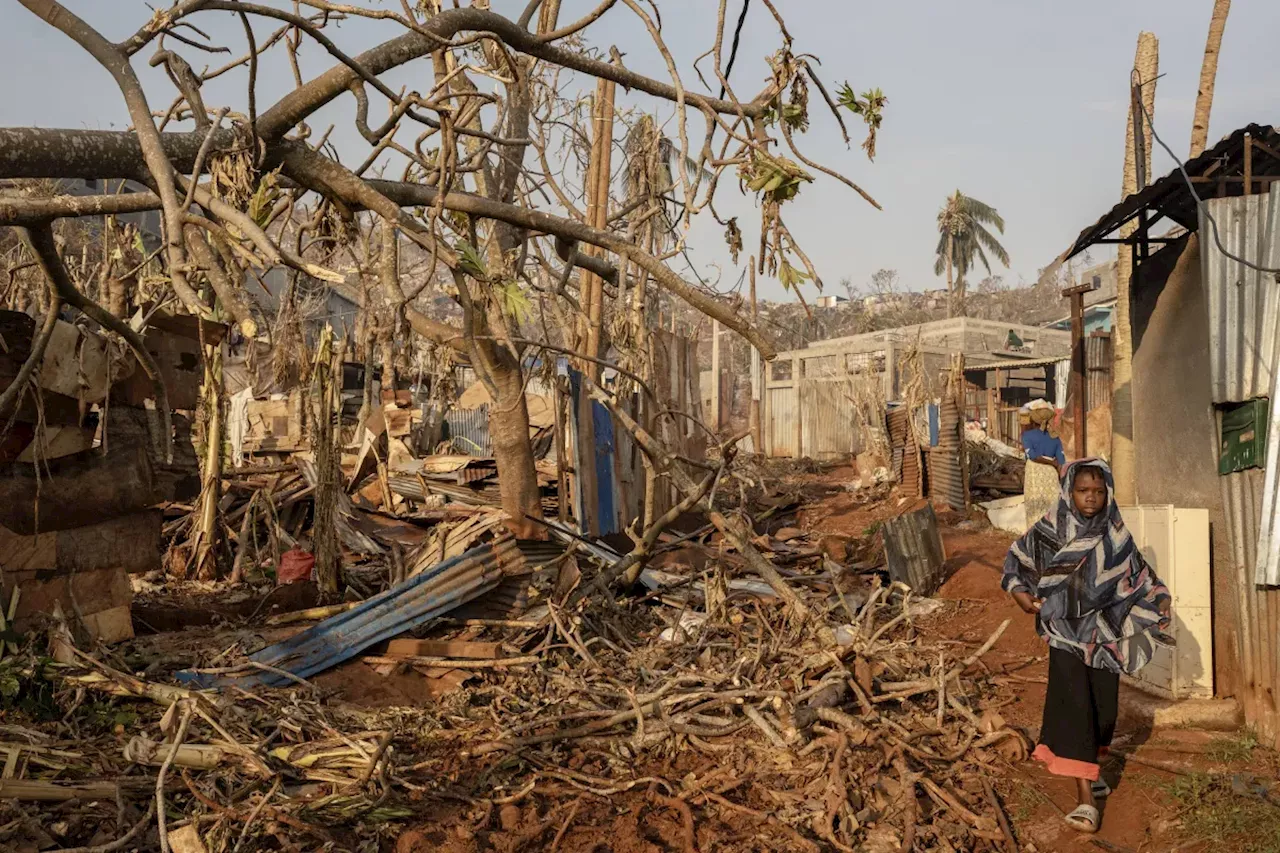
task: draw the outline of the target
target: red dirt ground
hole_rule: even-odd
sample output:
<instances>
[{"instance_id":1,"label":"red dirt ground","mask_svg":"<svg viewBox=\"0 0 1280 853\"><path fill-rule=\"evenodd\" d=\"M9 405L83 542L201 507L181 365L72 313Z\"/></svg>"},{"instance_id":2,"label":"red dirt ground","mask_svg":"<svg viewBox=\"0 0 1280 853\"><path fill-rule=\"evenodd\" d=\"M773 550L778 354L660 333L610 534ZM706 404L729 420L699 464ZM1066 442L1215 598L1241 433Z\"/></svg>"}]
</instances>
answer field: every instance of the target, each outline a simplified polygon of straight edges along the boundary
<instances>
[{"instance_id":1,"label":"red dirt ground","mask_svg":"<svg viewBox=\"0 0 1280 853\"><path fill-rule=\"evenodd\" d=\"M1047 646L1035 631L1034 622L1000 588L1001 567L1014 536L991 528L979 512L971 522L944 509L939 514L949 576L935 596L951 603L950 611L919 627L972 646L982 643L1006 618L1013 621L984 661L991 669L1008 673L1015 700L999 711L1012 725L1022 728L1033 740L1038 734L1047 680ZM1171 849L1179 845L1175 803L1168 802L1162 789L1176 778L1174 774L1131 763L1125 769L1115 759L1104 764L1104 776L1115 790L1103 809L1102 826L1093 848L1119 853ZM1032 842L1039 851L1078 850L1089 842L1065 825L1061 816L1075 807L1074 781L1049 775L1038 762L1024 762L996 782L1022 844ZM1180 764L1190 772L1205 768L1207 758L1190 756L1186 750L1203 749L1224 737L1218 734L1177 729L1151 732L1125 707L1129 688L1122 686L1120 719L1116 736L1117 747L1142 746L1142 753L1162 762ZM857 505L851 495L837 495L802 510L800 527L820 533L867 537L883 519L915 507L915 502L897 497L875 505ZM851 475L850 471L832 471L823 479L834 483ZM1187 853L1210 848L1206 844L1181 848ZM1258 758L1265 765L1271 758Z\"/></svg>"},{"instance_id":2,"label":"red dirt ground","mask_svg":"<svg viewBox=\"0 0 1280 853\"><path fill-rule=\"evenodd\" d=\"M486 813L451 804L433 803L431 822L400 835L396 853L504 851L554 849L568 853L646 853L690 849L684 816L654 792L640 788L603 797L576 792L549 799L537 793ZM1047 648L1034 629L1034 623L999 588L1000 569L1013 536L991 529L984 520L942 510L939 514L948 561L948 577L937 594L949 607L917 625L922 634L934 632L970 650L987 638L1006 618L1013 621L983 662L1006 679L1013 696L998 712L1034 740L1038 732L1046 683ZM1105 805L1101 831L1091 838L1077 834L1063 823L1062 815L1074 807L1074 782L1051 776L1035 761L1007 767L994 781L1024 851L1102 850L1117 853L1228 851L1236 848L1222 844L1184 844L1176 819L1180 807L1163 789L1175 776L1131 761L1123 773L1114 761L1104 765L1104 775L1116 790ZM875 505L858 505L852 495L836 493L802 509L794 525L820 535L847 536L869 554L879 522L914 506L914 501L892 497ZM766 818L770 803L750 803L759 813L713 817L695 808L694 841L697 850L801 850ZM1124 687L1117 747L1142 747L1141 755L1194 770L1205 765L1206 756L1191 756L1222 736L1186 730L1147 732L1124 711ZM742 768L716 767L705 756L677 756L672 767L656 759L646 770L669 779L719 772L732 776ZM381 679L371 671L354 673L355 664L321 679L322 685L362 690ZM1253 769L1274 773L1269 753L1254 760ZM851 473L837 470L815 480L836 484ZM421 690L395 684L383 689L420 695Z\"/></svg>"}]
</instances>

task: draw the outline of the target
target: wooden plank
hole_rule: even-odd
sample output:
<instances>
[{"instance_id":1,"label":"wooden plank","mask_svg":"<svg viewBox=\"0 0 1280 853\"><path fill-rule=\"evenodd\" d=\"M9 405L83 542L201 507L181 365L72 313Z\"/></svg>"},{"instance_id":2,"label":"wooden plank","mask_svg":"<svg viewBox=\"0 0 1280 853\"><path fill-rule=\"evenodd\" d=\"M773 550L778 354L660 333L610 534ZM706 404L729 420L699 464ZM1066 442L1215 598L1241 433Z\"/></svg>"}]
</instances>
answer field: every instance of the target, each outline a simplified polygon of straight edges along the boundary
<instances>
[{"instance_id":1,"label":"wooden plank","mask_svg":"<svg viewBox=\"0 0 1280 853\"><path fill-rule=\"evenodd\" d=\"M391 657L403 656L472 659L482 660L499 658L501 653L501 644L494 642L429 640L407 639L394 639L389 642L386 656Z\"/></svg>"}]
</instances>

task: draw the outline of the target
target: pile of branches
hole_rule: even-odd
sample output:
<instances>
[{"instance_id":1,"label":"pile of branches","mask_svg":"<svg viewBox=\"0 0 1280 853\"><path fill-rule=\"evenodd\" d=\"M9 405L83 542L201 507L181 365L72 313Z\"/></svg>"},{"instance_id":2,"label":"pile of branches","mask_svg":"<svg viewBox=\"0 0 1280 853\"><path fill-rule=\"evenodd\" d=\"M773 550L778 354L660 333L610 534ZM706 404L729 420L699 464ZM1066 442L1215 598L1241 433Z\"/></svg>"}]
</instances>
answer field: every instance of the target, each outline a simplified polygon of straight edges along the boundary
<instances>
[{"instance_id":1,"label":"pile of branches","mask_svg":"<svg viewBox=\"0 0 1280 853\"><path fill-rule=\"evenodd\" d=\"M717 838L746 820L760 836L780 840L784 849L975 850L1015 843L1009 823L988 781L996 764L1026 757L1027 741L995 711L1007 699L983 672L970 670L1004 632L1006 621L979 648L961 656L915 632L909 590L877 587L857 612L841 601L824 614L810 595L811 620L803 626L776 605L728 597L724 570L716 569L704 577L701 611L652 608L625 603L614 614L562 612L553 631L568 649L553 663L492 686L492 719L455 737L478 779L503 779L497 799L560 817L540 831L574 832L562 815L581 797L615 799L630 791L680 815L684 849L713 849ZM449 785L439 793L474 798L481 827L496 795ZM633 636L620 626L647 622L649 629ZM599 827L581 826L579 831L598 837ZM458 776L442 763L438 777Z\"/></svg>"},{"instance_id":2,"label":"pile of branches","mask_svg":"<svg viewBox=\"0 0 1280 853\"><path fill-rule=\"evenodd\" d=\"M95 844L126 835L137 849L156 849L160 835L194 825L210 851L229 850L275 835L282 850L328 842L358 850L436 813L427 803L462 805L463 833L503 832L502 808L514 806L551 819L535 821L525 844L583 833L598 837L587 812L574 824L575 805L640 797L675 814L686 849L703 847L743 824L789 849L981 849L1013 843L1011 829L987 779L999 763L1026 757L1026 740L999 717L1002 689L975 665L1006 627L968 654L930 641L913 626L910 592L877 586L860 609L850 609L847 597L807 596L810 616L803 624L774 600L727 596L728 571L718 565L702 577L702 593L677 610L638 597L607 608L550 604L539 627L506 628L507 642L538 659L535 668L483 671L481 684L427 710L369 712L327 704L313 686L206 694L139 679L79 653L72 665L45 665L43 674L69 709L53 735L11 727L26 742L11 744L17 772L3 782L4 796L42 800L43 830L11 799L7 839L58 829L57 844ZM106 699L110 718L136 720L90 736L72 728L88 708L100 717Z\"/></svg>"},{"instance_id":3,"label":"pile of branches","mask_svg":"<svg viewBox=\"0 0 1280 853\"><path fill-rule=\"evenodd\" d=\"M242 690L216 695L137 678L74 649L69 663L58 664L32 654L6 660L0 681L15 710L4 730L9 758L4 779L0 781L0 841L11 849L108 850L181 850L298 849L297 843L361 849L411 813L396 776L402 763L394 741L400 733L417 729L412 709L375 715L328 706L311 687L251 694Z\"/></svg>"}]
</instances>

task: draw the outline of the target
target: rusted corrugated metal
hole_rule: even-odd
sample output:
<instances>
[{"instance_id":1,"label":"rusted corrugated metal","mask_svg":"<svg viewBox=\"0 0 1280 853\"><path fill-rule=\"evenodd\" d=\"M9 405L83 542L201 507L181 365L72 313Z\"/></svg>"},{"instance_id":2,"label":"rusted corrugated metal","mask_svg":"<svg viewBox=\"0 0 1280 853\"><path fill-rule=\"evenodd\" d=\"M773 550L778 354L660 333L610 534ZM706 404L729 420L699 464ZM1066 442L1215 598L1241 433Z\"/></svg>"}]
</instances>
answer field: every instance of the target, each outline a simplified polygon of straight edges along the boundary
<instances>
[{"instance_id":1,"label":"rusted corrugated metal","mask_svg":"<svg viewBox=\"0 0 1280 853\"><path fill-rule=\"evenodd\" d=\"M944 572L945 556L933 507L926 505L919 509L885 521L882 528L882 534L890 576L892 580L908 584L917 595L931 595L940 583Z\"/></svg>"},{"instance_id":2,"label":"rusted corrugated metal","mask_svg":"<svg viewBox=\"0 0 1280 853\"><path fill-rule=\"evenodd\" d=\"M1086 404L1089 409L1110 405L1112 396L1112 381L1111 377L1112 347L1110 334L1096 334L1085 338L1086 348Z\"/></svg>"},{"instance_id":3,"label":"rusted corrugated metal","mask_svg":"<svg viewBox=\"0 0 1280 853\"><path fill-rule=\"evenodd\" d=\"M923 473L920 456L920 451L912 425L910 412L904 407L898 407L889 411L886 416L887 428L889 433L893 468L902 489L906 494L918 496L923 495Z\"/></svg>"},{"instance_id":4,"label":"rusted corrugated metal","mask_svg":"<svg viewBox=\"0 0 1280 853\"><path fill-rule=\"evenodd\" d=\"M940 405L938 445L929 450L929 481L930 497L936 502L945 504L953 509L963 511L968 503L961 462L961 431L962 425L958 405L954 399L946 399Z\"/></svg>"},{"instance_id":5,"label":"rusted corrugated metal","mask_svg":"<svg viewBox=\"0 0 1280 853\"><path fill-rule=\"evenodd\" d=\"M1218 199L1206 202L1207 211L1216 220L1225 255L1212 238L1212 227L1201 213L1202 272L1208 297L1212 399L1217 403L1240 402L1280 394L1277 354L1280 350L1280 290L1273 274L1259 273L1228 257L1227 253L1266 267L1280 267L1280 192ZM1280 469L1280 433L1274 411L1268 432L1266 469L1250 469L1222 477L1223 505L1232 565L1215 569L1234 572L1232 588L1236 590L1236 619L1232 627L1240 672L1233 681L1248 724L1255 728L1264 741L1280 747L1280 594Z\"/></svg>"}]
</instances>

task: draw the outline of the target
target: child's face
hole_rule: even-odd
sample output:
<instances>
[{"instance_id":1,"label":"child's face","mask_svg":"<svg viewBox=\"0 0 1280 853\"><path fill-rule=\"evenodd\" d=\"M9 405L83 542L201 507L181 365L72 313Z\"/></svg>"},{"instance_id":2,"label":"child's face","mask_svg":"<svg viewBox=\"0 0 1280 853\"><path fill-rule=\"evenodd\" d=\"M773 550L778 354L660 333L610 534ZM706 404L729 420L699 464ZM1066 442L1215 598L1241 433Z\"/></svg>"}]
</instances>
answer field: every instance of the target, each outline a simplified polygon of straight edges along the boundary
<instances>
[{"instance_id":1,"label":"child's face","mask_svg":"<svg viewBox=\"0 0 1280 853\"><path fill-rule=\"evenodd\" d=\"M1102 511L1107 503L1107 490L1105 482L1098 473L1088 470L1082 470L1076 474L1073 482L1072 493L1073 502L1077 511L1086 518L1092 518Z\"/></svg>"}]
</instances>

